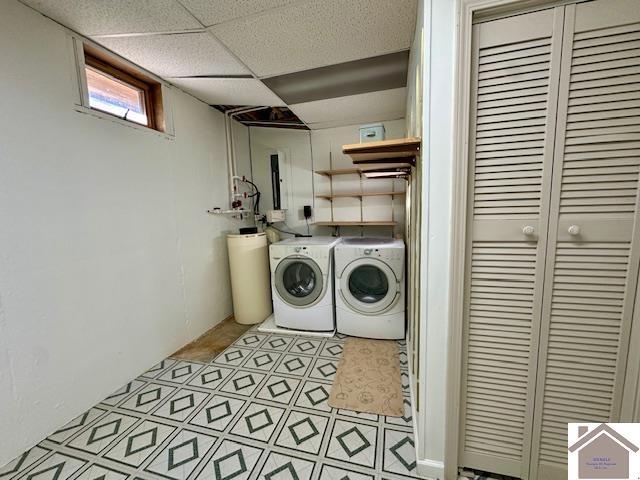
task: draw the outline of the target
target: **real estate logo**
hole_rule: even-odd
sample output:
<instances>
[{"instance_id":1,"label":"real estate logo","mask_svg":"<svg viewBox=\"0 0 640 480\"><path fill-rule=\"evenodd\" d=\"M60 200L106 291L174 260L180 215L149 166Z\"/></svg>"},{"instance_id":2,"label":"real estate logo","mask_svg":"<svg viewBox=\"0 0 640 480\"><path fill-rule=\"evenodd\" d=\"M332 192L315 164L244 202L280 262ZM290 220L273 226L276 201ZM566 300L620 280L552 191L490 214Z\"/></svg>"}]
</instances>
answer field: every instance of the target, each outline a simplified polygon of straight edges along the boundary
<instances>
[{"instance_id":1,"label":"real estate logo","mask_svg":"<svg viewBox=\"0 0 640 480\"><path fill-rule=\"evenodd\" d=\"M569 423L568 428L568 480L577 480L605 479L616 480L640 480L640 455L639 451L640 439L640 424L621 423L595 424Z\"/></svg>"}]
</instances>

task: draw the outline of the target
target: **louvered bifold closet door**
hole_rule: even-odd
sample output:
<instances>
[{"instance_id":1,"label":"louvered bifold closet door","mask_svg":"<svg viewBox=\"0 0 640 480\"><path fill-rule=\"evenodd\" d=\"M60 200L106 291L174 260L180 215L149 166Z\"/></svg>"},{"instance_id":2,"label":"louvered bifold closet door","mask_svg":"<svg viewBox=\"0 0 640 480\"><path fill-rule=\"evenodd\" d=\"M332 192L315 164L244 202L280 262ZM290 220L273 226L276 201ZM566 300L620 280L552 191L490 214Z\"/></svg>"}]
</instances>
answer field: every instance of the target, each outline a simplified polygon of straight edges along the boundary
<instances>
[{"instance_id":1,"label":"louvered bifold closet door","mask_svg":"<svg viewBox=\"0 0 640 480\"><path fill-rule=\"evenodd\" d=\"M545 280L532 457L532 477L549 480L566 479L567 422L614 422L619 416L630 329L638 271L639 250L638 235L638 193L640 166L640 2L636 0L599 0L566 7L554 169L549 228L548 256Z\"/></svg>"},{"instance_id":2,"label":"louvered bifold closet door","mask_svg":"<svg viewBox=\"0 0 640 480\"><path fill-rule=\"evenodd\" d=\"M530 437L544 262L559 73L563 7L484 23L474 26L472 57L473 64L469 183L469 201L463 341L462 404L460 442L460 465L526 478L529 460Z\"/></svg>"}]
</instances>

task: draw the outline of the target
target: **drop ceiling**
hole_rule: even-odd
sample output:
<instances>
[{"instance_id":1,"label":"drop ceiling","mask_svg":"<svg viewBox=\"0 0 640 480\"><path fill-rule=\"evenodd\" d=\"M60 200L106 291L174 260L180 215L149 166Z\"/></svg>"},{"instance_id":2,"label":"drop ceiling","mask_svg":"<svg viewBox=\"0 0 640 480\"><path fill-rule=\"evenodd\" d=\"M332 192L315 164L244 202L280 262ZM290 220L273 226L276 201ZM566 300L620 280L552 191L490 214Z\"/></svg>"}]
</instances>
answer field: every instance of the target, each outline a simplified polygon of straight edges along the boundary
<instances>
[{"instance_id":1,"label":"drop ceiling","mask_svg":"<svg viewBox=\"0 0 640 480\"><path fill-rule=\"evenodd\" d=\"M311 128L318 128L401 118L405 115L406 60L416 21L417 0L91 0L20 0L36 10L163 78L209 104L287 106Z\"/></svg>"}]
</instances>

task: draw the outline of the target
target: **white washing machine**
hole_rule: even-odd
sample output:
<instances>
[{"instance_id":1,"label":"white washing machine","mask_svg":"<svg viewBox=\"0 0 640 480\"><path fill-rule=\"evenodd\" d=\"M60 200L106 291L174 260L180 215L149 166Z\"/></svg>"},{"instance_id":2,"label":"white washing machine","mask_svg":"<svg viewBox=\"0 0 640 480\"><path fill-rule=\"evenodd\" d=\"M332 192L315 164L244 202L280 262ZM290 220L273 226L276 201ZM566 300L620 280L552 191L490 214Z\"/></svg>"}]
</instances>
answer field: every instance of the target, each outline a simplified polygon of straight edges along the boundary
<instances>
[{"instance_id":1,"label":"white washing machine","mask_svg":"<svg viewBox=\"0 0 640 480\"><path fill-rule=\"evenodd\" d=\"M270 257L271 279L275 322L277 326L290 329L316 331L331 331L335 329L335 311L333 281L333 248L340 242L340 238L328 237L306 237L304 238L291 238L270 245Z\"/></svg>"},{"instance_id":2,"label":"white washing machine","mask_svg":"<svg viewBox=\"0 0 640 480\"><path fill-rule=\"evenodd\" d=\"M337 331L346 335L382 339L405 339L405 246L403 241L394 239L356 237L344 239L335 249L336 323Z\"/></svg>"}]
</instances>

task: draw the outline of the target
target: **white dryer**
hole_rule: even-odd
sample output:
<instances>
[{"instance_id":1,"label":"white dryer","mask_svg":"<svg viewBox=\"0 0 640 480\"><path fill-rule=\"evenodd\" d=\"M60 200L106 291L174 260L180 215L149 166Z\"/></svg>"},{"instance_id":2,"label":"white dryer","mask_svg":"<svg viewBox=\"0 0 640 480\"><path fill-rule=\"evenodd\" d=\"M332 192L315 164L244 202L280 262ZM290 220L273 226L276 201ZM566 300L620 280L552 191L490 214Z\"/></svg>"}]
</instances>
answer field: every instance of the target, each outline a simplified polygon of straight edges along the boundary
<instances>
[{"instance_id":1,"label":"white dryer","mask_svg":"<svg viewBox=\"0 0 640 480\"><path fill-rule=\"evenodd\" d=\"M340 238L328 237L302 237L287 239L270 245L270 257L271 279L275 322L277 326L290 329L316 331L330 331L335 329L335 310L333 284L333 247L340 242Z\"/></svg>"},{"instance_id":2,"label":"white dryer","mask_svg":"<svg viewBox=\"0 0 640 480\"><path fill-rule=\"evenodd\" d=\"M404 279L405 251L404 241L395 239L355 237L345 239L335 248L336 322L337 331L347 335L383 339L405 339L405 283Z\"/></svg>"}]
</instances>

